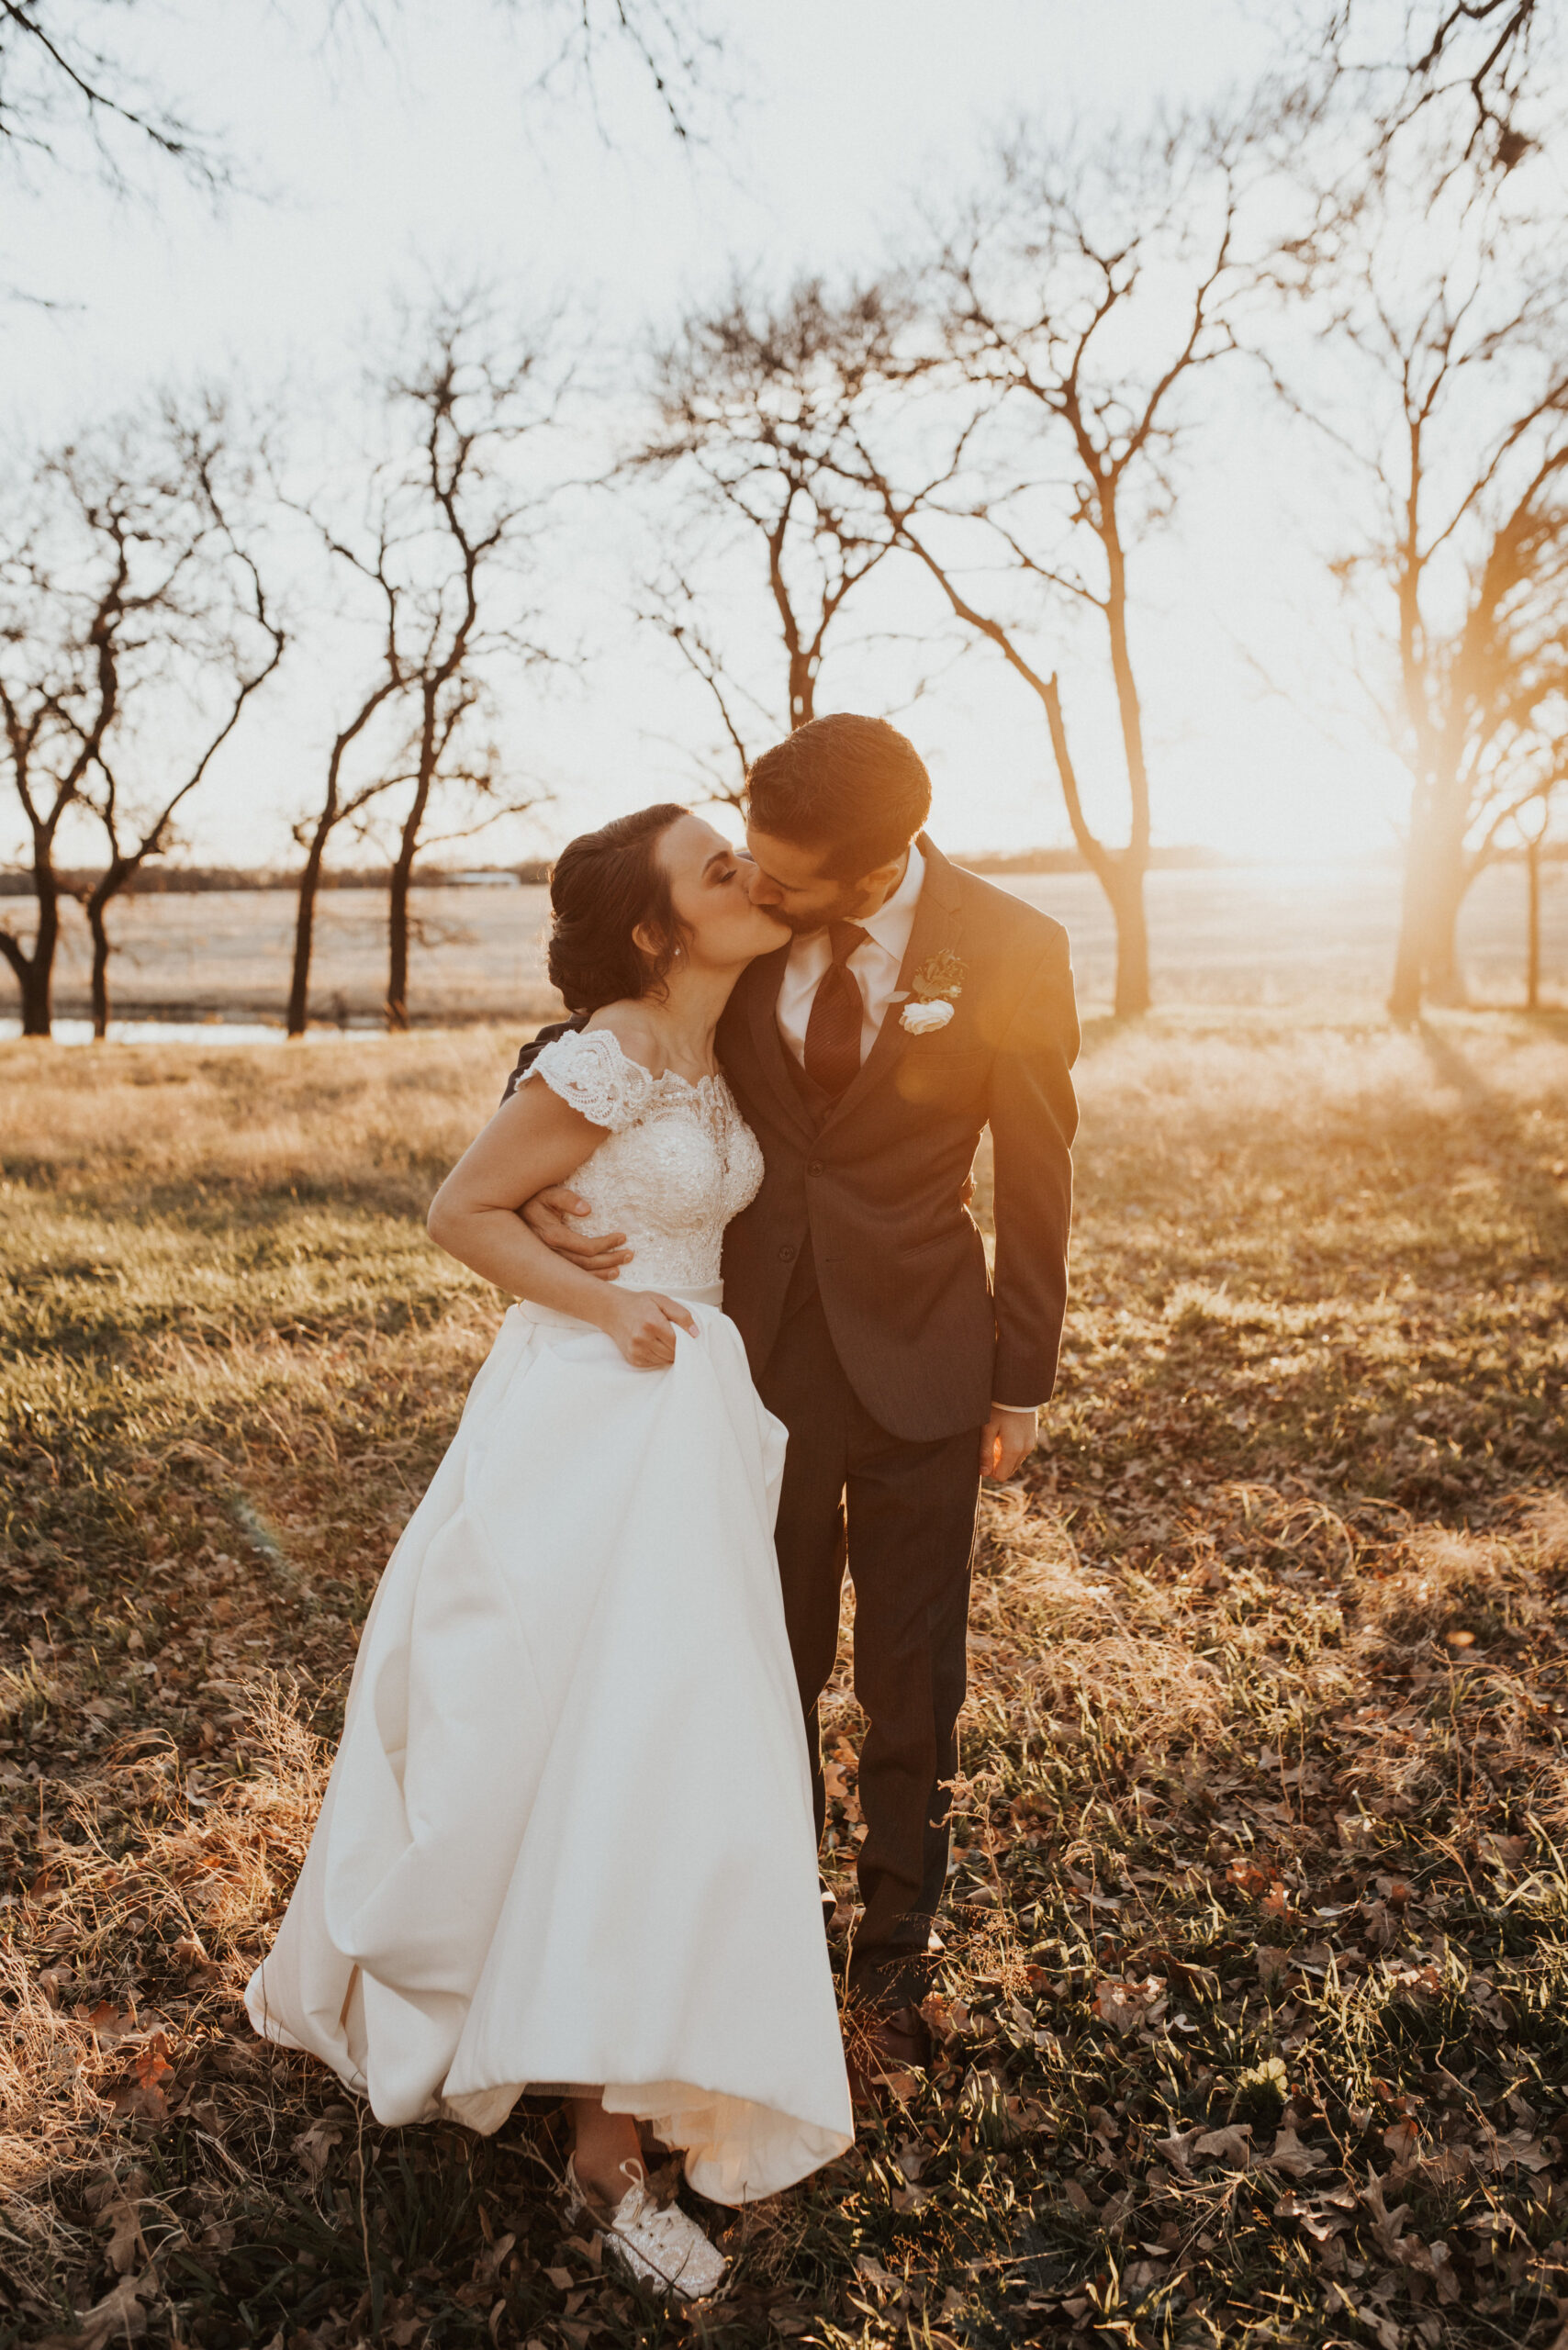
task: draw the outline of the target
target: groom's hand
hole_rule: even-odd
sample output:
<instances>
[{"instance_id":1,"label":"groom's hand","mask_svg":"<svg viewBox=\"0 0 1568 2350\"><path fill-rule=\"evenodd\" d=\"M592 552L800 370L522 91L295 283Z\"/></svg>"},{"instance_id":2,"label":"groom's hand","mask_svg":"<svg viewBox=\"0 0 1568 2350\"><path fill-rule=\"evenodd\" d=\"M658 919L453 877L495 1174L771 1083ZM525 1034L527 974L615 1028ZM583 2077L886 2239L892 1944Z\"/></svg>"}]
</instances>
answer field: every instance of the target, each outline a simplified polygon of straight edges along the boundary
<instances>
[{"instance_id":1,"label":"groom's hand","mask_svg":"<svg viewBox=\"0 0 1568 2350\"><path fill-rule=\"evenodd\" d=\"M593 1235L573 1221L591 1214L588 1203L565 1186L552 1186L531 1197L519 1212L532 1232L552 1250L603 1281L617 1280L620 1267L631 1260L633 1254L622 1233Z\"/></svg>"},{"instance_id":2,"label":"groom's hand","mask_svg":"<svg viewBox=\"0 0 1568 2350\"><path fill-rule=\"evenodd\" d=\"M1010 1481L1037 1442L1038 1412L1020 1412L994 1406L980 1435L980 1474L1002 1483Z\"/></svg>"}]
</instances>

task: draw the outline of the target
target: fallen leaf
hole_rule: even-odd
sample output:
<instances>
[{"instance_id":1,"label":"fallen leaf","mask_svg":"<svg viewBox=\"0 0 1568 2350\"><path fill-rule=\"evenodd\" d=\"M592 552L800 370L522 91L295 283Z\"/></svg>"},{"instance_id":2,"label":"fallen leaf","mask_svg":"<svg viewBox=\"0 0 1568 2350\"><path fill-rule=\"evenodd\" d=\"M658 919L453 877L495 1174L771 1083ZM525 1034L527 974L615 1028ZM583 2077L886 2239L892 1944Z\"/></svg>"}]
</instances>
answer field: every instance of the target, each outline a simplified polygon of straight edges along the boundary
<instances>
[{"instance_id":1,"label":"fallen leaf","mask_svg":"<svg viewBox=\"0 0 1568 2350\"><path fill-rule=\"evenodd\" d=\"M1161 1978L1150 1975L1141 1981L1107 1977L1096 1986L1095 2003L1099 2016L1123 2036L1137 2028L1152 2025L1164 2015L1168 2003L1166 1986Z\"/></svg>"},{"instance_id":2,"label":"fallen leaf","mask_svg":"<svg viewBox=\"0 0 1568 2350\"><path fill-rule=\"evenodd\" d=\"M136 2266L139 2256L144 2264L147 2259L147 2247L142 2234L137 2205L118 2198L115 2202L105 2207L101 2216L111 2223L111 2234L107 2249L109 2261L117 2275L125 2277Z\"/></svg>"},{"instance_id":3,"label":"fallen leaf","mask_svg":"<svg viewBox=\"0 0 1568 2350\"><path fill-rule=\"evenodd\" d=\"M158 2288L154 2271L150 2267L134 2277L125 2277L104 2299L79 2316L79 2332L51 2334L39 2344L37 2350L106 2350L110 2343L139 2341L147 2333L148 2304L157 2298Z\"/></svg>"},{"instance_id":4,"label":"fallen leaf","mask_svg":"<svg viewBox=\"0 0 1568 2350\"><path fill-rule=\"evenodd\" d=\"M1374 2232L1381 2249L1396 2259L1400 2257L1398 2248L1405 2221L1409 2217L1410 2206L1401 2203L1391 2212L1386 2208L1384 2189L1387 2182L1373 2174L1361 2193L1361 2199L1372 2215Z\"/></svg>"},{"instance_id":5,"label":"fallen leaf","mask_svg":"<svg viewBox=\"0 0 1568 2350\"><path fill-rule=\"evenodd\" d=\"M330 2154L342 2142L343 2133L340 2129L319 2121L292 2142L292 2150L306 2169L312 2186L319 2183L326 2170Z\"/></svg>"},{"instance_id":6,"label":"fallen leaf","mask_svg":"<svg viewBox=\"0 0 1568 2350\"><path fill-rule=\"evenodd\" d=\"M168 2060L168 2045L164 2032L155 2031L134 2060L131 2073L109 2090L109 2101L117 2112L157 2120L167 2119L169 2111L164 2084L173 2079L174 2069Z\"/></svg>"},{"instance_id":7,"label":"fallen leaf","mask_svg":"<svg viewBox=\"0 0 1568 2350\"><path fill-rule=\"evenodd\" d=\"M1320 2246L1328 2243L1350 2227L1350 2221L1343 2215L1305 2203L1292 2192L1286 2192L1275 2206L1276 2216L1294 2220L1310 2240Z\"/></svg>"},{"instance_id":8,"label":"fallen leaf","mask_svg":"<svg viewBox=\"0 0 1568 2350\"><path fill-rule=\"evenodd\" d=\"M1196 2142L1202 2134L1202 2124L1186 2132L1174 2133L1157 2143L1155 2150L1165 2161L1185 2176L1190 2175L1190 2154Z\"/></svg>"},{"instance_id":9,"label":"fallen leaf","mask_svg":"<svg viewBox=\"0 0 1568 2350\"><path fill-rule=\"evenodd\" d=\"M1242 2168L1249 2167L1251 2149L1251 2125L1232 2125L1203 2134L1198 2138L1193 2151L1201 2157Z\"/></svg>"},{"instance_id":10,"label":"fallen leaf","mask_svg":"<svg viewBox=\"0 0 1568 2350\"><path fill-rule=\"evenodd\" d=\"M1264 1895L1276 1881L1270 1872L1247 1860L1238 1859L1230 1863L1226 1873L1226 1882L1250 1897Z\"/></svg>"},{"instance_id":11,"label":"fallen leaf","mask_svg":"<svg viewBox=\"0 0 1568 2350\"><path fill-rule=\"evenodd\" d=\"M862 2281L869 2287L879 2299L902 2291L902 2280L891 2275L873 2255L863 2253L856 2256L856 2268Z\"/></svg>"},{"instance_id":12,"label":"fallen leaf","mask_svg":"<svg viewBox=\"0 0 1568 2350\"><path fill-rule=\"evenodd\" d=\"M1387 1903L1381 1899L1373 1903L1362 1905L1363 1930L1365 1940L1375 1949L1387 1950L1397 1938L1400 1930L1397 1919L1394 1917Z\"/></svg>"},{"instance_id":13,"label":"fallen leaf","mask_svg":"<svg viewBox=\"0 0 1568 2350\"><path fill-rule=\"evenodd\" d=\"M1326 2157L1303 2143L1293 2128L1282 2128L1277 2132L1272 2152L1262 2159L1267 2167L1282 2172L1294 2178L1300 2178L1325 2165Z\"/></svg>"},{"instance_id":14,"label":"fallen leaf","mask_svg":"<svg viewBox=\"0 0 1568 2350\"><path fill-rule=\"evenodd\" d=\"M134 2010L118 2010L107 2000L100 2000L84 2019L93 2032L100 2047L109 2048L137 2030L137 2020Z\"/></svg>"},{"instance_id":15,"label":"fallen leaf","mask_svg":"<svg viewBox=\"0 0 1568 2350\"><path fill-rule=\"evenodd\" d=\"M1551 2157L1543 2151L1540 2142L1527 2130L1520 2128L1495 2139L1490 2148L1492 2167L1500 2169L1516 2165L1533 2174L1550 2169Z\"/></svg>"}]
</instances>

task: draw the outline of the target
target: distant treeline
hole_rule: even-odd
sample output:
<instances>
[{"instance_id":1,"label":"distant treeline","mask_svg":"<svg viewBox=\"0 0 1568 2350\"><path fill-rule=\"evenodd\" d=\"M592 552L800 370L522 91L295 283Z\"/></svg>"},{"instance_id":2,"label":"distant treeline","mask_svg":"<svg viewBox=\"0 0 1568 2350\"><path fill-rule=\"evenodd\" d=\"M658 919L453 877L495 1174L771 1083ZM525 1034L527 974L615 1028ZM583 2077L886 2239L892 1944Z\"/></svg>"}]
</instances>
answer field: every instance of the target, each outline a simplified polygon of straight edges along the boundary
<instances>
[{"instance_id":1,"label":"distant treeline","mask_svg":"<svg viewBox=\"0 0 1568 2350\"><path fill-rule=\"evenodd\" d=\"M958 856L955 861L970 871L990 875L1055 873L1089 870L1087 860L1074 846L1042 847L1005 853L996 852ZM1202 845L1151 847L1148 853L1149 868L1176 869L1211 869L1233 867L1247 862Z\"/></svg>"},{"instance_id":2,"label":"distant treeline","mask_svg":"<svg viewBox=\"0 0 1568 2350\"><path fill-rule=\"evenodd\" d=\"M170 894L246 890L297 890L300 879L298 868L200 866L147 867L141 868L125 884L125 894ZM1053 873L1087 870L1086 862L1074 846L1040 847L1011 852L982 852L956 857L960 866L982 874ZM542 885L549 879L550 859L538 859L502 867L448 868L430 867L415 869L413 887L438 887L514 878L521 884ZM1214 869L1247 862L1200 845L1152 847L1148 863L1155 869ZM322 872L319 887L330 890L385 890L388 885L385 868L347 867ZM74 897L89 892L99 877L96 868L61 868L62 889ZM0 870L0 897L32 896L33 878L28 872ZM1547 850L1547 855L1568 856L1568 842Z\"/></svg>"},{"instance_id":3,"label":"distant treeline","mask_svg":"<svg viewBox=\"0 0 1568 2350\"><path fill-rule=\"evenodd\" d=\"M207 892L298 890L301 877L297 868L203 866L148 867L130 876L123 886L125 895L195 894ZM981 875L1025 875L1088 871L1086 859L1072 846L1041 846L1016 851L957 854L956 863ZM509 866L418 868L411 877L413 888L430 888L512 881L538 887L549 881L550 859L533 859ZM1148 854L1149 869L1182 870L1236 869L1259 861L1233 856L1202 844L1152 846ZM323 890L386 890L389 881L385 868L346 867L322 872L319 886ZM57 873L62 894L84 899L100 878L100 868L62 868ZM26 871L0 868L0 899L33 896L33 877ZM1568 839L1543 842L1539 854L1544 863L1568 862ZM1497 862L1523 862L1525 850L1512 846L1494 852Z\"/></svg>"},{"instance_id":4,"label":"distant treeline","mask_svg":"<svg viewBox=\"0 0 1568 2350\"><path fill-rule=\"evenodd\" d=\"M244 890L298 890L299 869L181 866L142 868L125 882L123 894L174 894ZM497 868L416 869L411 878L413 887L443 886L483 873L528 884L541 884L548 880L549 860L536 860ZM320 889L384 890L389 886L386 869L350 867L322 873ZM90 891L100 876L96 868L59 868L62 890L77 897ZM32 875L16 870L0 870L0 897L31 897L34 893Z\"/></svg>"}]
</instances>

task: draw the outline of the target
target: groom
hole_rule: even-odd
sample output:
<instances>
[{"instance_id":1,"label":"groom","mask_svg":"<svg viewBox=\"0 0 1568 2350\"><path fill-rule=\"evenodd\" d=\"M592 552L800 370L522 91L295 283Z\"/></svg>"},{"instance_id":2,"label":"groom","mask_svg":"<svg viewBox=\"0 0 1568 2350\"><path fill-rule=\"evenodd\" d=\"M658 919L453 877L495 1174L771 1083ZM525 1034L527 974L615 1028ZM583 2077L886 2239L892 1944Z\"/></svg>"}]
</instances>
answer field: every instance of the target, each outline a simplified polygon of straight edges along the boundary
<instances>
[{"instance_id":1,"label":"groom","mask_svg":"<svg viewBox=\"0 0 1568 2350\"><path fill-rule=\"evenodd\" d=\"M859 1762L859 1800L868 1832L857 1861L864 1915L855 1938L849 1981L876 2013L872 2037L884 2063L924 2064L930 2047L918 2006L930 1986L932 1932L949 1862L948 1803L966 1679L966 1620L979 1480L1011 1478L1036 1442L1037 1409L1052 1393L1065 1304L1078 1027L1066 932L1051 918L949 863L924 834L930 778L912 743L885 722L845 713L811 722L756 761L747 780L751 894L795 934L743 974L717 1033L725 1075L765 1154L764 1184L723 1242L724 1307L742 1333L759 1394L790 1432L776 1537L789 1635L807 1722L820 1837L825 1810L817 1707L834 1663L845 1552L856 1595L854 1689L869 1722ZM583 1204L554 1190L528 1203L527 1221L552 1246L606 1276L630 1259L620 1236L588 1236L568 1219ZM967 1204L976 1146L989 1124L994 1149L995 1276ZM553 1027L521 1056L510 1088Z\"/></svg>"}]
</instances>

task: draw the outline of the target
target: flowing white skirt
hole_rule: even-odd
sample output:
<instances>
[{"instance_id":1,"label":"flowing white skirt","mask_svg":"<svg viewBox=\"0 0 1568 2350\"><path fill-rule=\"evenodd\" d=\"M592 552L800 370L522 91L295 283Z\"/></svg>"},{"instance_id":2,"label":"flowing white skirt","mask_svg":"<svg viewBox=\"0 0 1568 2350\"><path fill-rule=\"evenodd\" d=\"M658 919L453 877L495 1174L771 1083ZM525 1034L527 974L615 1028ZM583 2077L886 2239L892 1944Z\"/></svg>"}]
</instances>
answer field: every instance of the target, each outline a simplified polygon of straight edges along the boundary
<instances>
[{"instance_id":1,"label":"flowing white skirt","mask_svg":"<svg viewBox=\"0 0 1568 2350\"><path fill-rule=\"evenodd\" d=\"M604 2085L606 2107L636 2115L685 2153L698 2191L729 2204L777 2192L845 2150L854 2130L819 1897L807 1754L772 1546L785 1433L756 1397L735 1326L701 1292L686 1292L698 1327L665 1371L633 1371L597 1329L527 1305L509 1310L450 1449L389 1561L362 1635L340 1747L308 1853L274 1945L249 1983L246 2008L258 2032L322 2057L392 2126L445 2114L491 2132L530 2083Z\"/></svg>"}]
</instances>

